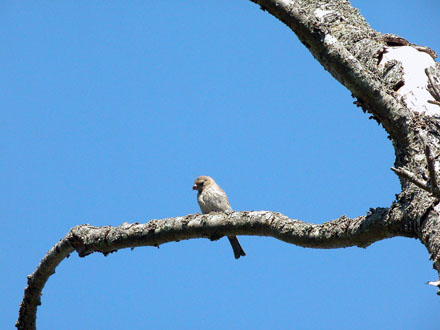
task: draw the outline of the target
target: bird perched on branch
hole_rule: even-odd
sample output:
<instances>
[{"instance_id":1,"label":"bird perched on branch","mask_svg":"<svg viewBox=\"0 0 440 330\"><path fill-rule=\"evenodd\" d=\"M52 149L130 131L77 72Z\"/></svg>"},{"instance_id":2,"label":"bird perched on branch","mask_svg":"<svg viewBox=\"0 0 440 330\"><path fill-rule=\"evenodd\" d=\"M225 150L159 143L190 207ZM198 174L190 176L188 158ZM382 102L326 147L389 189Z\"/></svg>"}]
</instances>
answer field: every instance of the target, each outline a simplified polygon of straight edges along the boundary
<instances>
[{"instance_id":1,"label":"bird perched on branch","mask_svg":"<svg viewBox=\"0 0 440 330\"><path fill-rule=\"evenodd\" d=\"M193 190L198 190L197 199L198 203L203 214L207 214L211 212L232 212L232 209L230 205L226 194L217 184L211 177L207 176L200 176L194 180ZM236 259L246 255L239 242L236 236L227 236L233 249L234 255Z\"/></svg>"}]
</instances>

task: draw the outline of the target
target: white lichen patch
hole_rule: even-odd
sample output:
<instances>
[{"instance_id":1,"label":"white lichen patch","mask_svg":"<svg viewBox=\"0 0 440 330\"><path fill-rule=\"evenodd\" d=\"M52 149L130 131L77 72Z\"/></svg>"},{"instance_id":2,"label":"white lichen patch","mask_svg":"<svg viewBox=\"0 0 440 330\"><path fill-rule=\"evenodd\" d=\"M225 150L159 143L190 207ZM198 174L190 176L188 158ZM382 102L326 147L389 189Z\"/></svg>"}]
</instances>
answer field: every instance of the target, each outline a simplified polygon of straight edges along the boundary
<instances>
[{"instance_id":1,"label":"white lichen patch","mask_svg":"<svg viewBox=\"0 0 440 330\"><path fill-rule=\"evenodd\" d=\"M414 157L414 158L417 162L421 162L425 160L426 156L423 154L416 154Z\"/></svg>"},{"instance_id":2,"label":"white lichen patch","mask_svg":"<svg viewBox=\"0 0 440 330\"><path fill-rule=\"evenodd\" d=\"M324 38L324 44L327 45L333 45L338 43L338 41L335 37L330 34L326 34Z\"/></svg>"},{"instance_id":3,"label":"white lichen patch","mask_svg":"<svg viewBox=\"0 0 440 330\"><path fill-rule=\"evenodd\" d=\"M435 211L440 214L440 204L437 204L434 208Z\"/></svg>"},{"instance_id":4,"label":"white lichen patch","mask_svg":"<svg viewBox=\"0 0 440 330\"><path fill-rule=\"evenodd\" d=\"M418 51L418 50L411 46L399 46L397 47L387 47L379 66L383 66L388 62L392 60L396 60L402 63L404 81L404 85L395 92L402 96L402 97L409 109L415 112L424 114L430 116L440 116L440 107L437 105L429 103L428 100L434 100L427 88L428 84L428 78L424 70L435 65L434 59L427 53Z\"/></svg>"},{"instance_id":5,"label":"white lichen patch","mask_svg":"<svg viewBox=\"0 0 440 330\"><path fill-rule=\"evenodd\" d=\"M317 8L314 13L315 17L322 21L325 16L334 13L334 11L330 10L326 10L319 8Z\"/></svg>"}]
</instances>

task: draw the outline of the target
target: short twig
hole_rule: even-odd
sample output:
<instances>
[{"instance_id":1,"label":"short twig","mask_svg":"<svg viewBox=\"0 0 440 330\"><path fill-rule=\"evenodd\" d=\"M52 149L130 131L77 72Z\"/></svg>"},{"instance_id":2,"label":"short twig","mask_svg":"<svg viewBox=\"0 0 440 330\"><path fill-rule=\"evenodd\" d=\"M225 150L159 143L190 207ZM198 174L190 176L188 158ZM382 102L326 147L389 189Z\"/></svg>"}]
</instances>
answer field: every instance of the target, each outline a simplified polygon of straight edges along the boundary
<instances>
[{"instance_id":1,"label":"short twig","mask_svg":"<svg viewBox=\"0 0 440 330\"><path fill-rule=\"evenodd\" d=\"M430 281L426 282L426 284L434 286L440 287L440 280L438 281Z\"/></svg>"},{"instance_id":2,"label":"short twig","mask_svg":"<svg viewBox=\"0 0 440 330\"><path fill-rule=\"evenodd\" d=\"M425 145L425 155L427 160L427 164L430 180L431 190L432 194L436 196L440 196L440 192L436 176L434 160L430 149L429 145Z\"/></svg>"},{"instance_id":3,"label":"short twig","mask_svg":"<svg viewBox=\"0 0 440 330\"><path fill-rule=\"evenodd\" d=\"M427 102L431 104L439 105L440 107L440 101L434 100L428 100Z\"/></svg>"},{"instance_id":4,"label":"short twig","mask_svg":"<svg viewBox=\"0 0 440 330\"><path fill-rule=\"evenodd\" d=\"M394 172L400 177L407 179L418 187L426 191L431 193L431 189L427 183L417 178L416 175L409 171L405 169L401 168L396 168L392 167L391 170Z\"/></svg>"},{"instance_id":5,"label":"short twig","mask_svg":"<svg viewBox=\"0 0 440 330\"><path fill-rule=\"evenodd\" d=\"M429 281L425 283L429 285L436 286L438 288L437 295L439 295L440 297L440 280L438 281Z\"/></svg>"},{"instance_id":6,"label":"short twig","mask_svg":"<svg viewBox=\"0 0 440 330\"><path fill-rule=\"evenodd\" d=\"M440 101L440 94L439 87L438 89L435 83L434 85L434 81L430 72L426 67L425 72L426 76L427 75L431 89L431 94L434 98L436 101ZM429 101L427 102L432 103L434 102L429 102ZM438 103L433 103L436 104Z\"/></svg>"}]
</instances>

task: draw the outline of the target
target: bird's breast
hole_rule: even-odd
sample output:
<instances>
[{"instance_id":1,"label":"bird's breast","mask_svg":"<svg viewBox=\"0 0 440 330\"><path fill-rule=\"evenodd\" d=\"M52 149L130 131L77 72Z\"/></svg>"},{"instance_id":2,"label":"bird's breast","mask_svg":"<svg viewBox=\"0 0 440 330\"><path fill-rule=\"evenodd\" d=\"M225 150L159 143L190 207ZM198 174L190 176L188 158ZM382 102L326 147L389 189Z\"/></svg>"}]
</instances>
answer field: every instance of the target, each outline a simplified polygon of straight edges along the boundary
<instances>
[{"instance_id":1,"label":"bird's breast","mask_svg":"<svg viewBox=\"0 0 440 330\"><path fill-rule=\"evenodd\" d=\"M207 190L201 192L198 196L198 202L202 212L205 213L230 211L231 209L225 194L218 193L215 191Z\"/></svg>"}]
</instances>

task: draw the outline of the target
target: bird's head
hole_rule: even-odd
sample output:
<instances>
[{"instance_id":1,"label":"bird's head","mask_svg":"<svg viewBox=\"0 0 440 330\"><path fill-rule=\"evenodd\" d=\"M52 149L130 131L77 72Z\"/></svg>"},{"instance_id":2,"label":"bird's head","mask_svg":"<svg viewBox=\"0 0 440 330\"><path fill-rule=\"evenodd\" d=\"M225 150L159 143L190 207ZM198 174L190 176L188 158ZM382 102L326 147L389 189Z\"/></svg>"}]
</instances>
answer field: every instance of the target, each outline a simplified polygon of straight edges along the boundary
<instances>
[{"instance_id":1,"label":"bird's head","mask_svg":"<svg viewBox=\"0 0 440 330\"><path fill-rule=\"evenodd\" d=\"M200 192L209 185L215 181L210 177L208 176L200 176L195 179L194 184L192 189Z\"/></svg>"}]
</instances>

